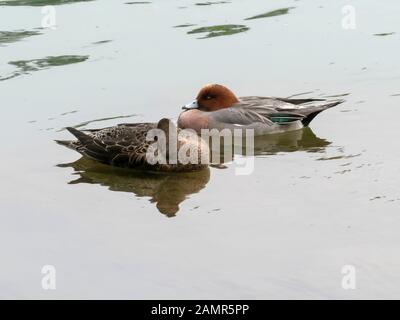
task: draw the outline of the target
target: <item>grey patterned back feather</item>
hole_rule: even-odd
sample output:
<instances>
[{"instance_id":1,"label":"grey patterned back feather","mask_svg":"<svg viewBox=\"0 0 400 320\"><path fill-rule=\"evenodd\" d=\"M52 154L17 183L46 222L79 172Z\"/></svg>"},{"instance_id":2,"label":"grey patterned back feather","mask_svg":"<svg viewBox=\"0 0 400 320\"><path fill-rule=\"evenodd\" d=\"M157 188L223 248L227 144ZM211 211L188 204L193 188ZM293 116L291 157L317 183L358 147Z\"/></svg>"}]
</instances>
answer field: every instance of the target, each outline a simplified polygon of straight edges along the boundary
<instances>
[{"instance_id":1,"label":"grey patterned back feather","mask_svg":"<svg viewBox=\"0 0 400 320\"><path fill-rule=\"evenodd\" d=\"M266 97L250 96L248 97L241 97L239 102L234 105L230 108L222 109L215 111L209 113L209 117L214 121L223 123L243 125L248 125L257 122L272 126L276 123L276 119L287 120L281 124L284 124L288 122L300 120L307 126L312 119L306 119L311 116L313 118L322 111L337 105L343 102L343 100L328 101L321 99L298 99L278 98Z\"/></svg>"}]
</instances>

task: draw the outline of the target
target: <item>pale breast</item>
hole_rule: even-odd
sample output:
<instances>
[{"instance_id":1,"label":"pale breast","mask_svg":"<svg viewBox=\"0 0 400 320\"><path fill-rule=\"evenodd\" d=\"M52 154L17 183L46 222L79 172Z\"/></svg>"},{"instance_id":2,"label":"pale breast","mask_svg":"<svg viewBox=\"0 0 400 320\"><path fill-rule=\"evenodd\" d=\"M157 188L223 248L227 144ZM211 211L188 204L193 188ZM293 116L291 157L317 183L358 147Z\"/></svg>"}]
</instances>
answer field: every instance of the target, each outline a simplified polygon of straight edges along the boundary
<instances>
[{"instance_id":1,"label":"pale breast","mask_svg":"<svg viewBox=\"0 0 400 320\"><path fill-rule=\"evenodd\" d=\"M200 133L201 129L207 129L209 124L209 120L205 112L203 112L199 110L189 110L181 113L178 119L178 126L183 129L192 129L199 133Z\"/></svg>"}]
</instances>

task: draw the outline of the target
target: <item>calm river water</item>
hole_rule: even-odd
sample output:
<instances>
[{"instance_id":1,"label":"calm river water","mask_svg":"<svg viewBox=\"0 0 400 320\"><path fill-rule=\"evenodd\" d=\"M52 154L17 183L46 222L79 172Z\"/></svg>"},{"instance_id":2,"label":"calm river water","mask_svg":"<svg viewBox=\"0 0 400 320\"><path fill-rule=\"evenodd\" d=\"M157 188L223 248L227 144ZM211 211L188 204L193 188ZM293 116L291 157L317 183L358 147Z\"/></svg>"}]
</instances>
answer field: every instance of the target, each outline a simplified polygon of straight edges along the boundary
<instances>
[{"instance_id":1,"label":"calm river water","mask_svg":"<svg viewBox=\"0 0 400 320\"><path fill-rule=\"evenodd\" d=\"M400 298L400 149L399 145L400 93L400 4L398 0L363 0L345 1L301 0L261 1L252 0L212 1L156 0L138 3L118 0L77 1L15 0L0 2L0 72L1 120L0 215L0 298L58 298L186 299L196 298L251 299ZM171 175L128 172L80 160L78 154L57 145L52 140L70 138L65 126L92 128L127 122L145 122L167 117L176 120L182 105L192 100L202 85L210 82L223 83L239 95L289 96L304 93L304 97L337 96L346 99L345 103L318 116L309 129L283 136L265 138L257 142L253 174L238 177L233 163L196 173ZM56 267L57 290L43 290L41 269L45 264ZM344 290L342 268L348 264L356 269L356 290ZM354 8L354 25L343 27L343 18ZM50 15L54 13L56 26L52 29Z\"/></svg>"}]
</instances>

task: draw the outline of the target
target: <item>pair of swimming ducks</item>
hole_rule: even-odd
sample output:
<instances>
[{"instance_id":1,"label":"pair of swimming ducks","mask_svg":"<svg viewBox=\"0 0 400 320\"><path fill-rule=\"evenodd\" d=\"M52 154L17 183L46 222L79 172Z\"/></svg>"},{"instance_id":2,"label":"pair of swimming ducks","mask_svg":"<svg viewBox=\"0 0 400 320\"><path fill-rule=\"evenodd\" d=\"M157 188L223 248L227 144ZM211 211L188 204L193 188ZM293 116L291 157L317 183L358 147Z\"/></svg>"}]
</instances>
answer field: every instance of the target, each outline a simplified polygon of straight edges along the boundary
<instances>
[{"instance_id":1,"label":"pair of swimming ducks","mask_svg":"<svg viewBox=\"0 0 400 320\"><path fill-rule=\"evenodd\" d=\"M55 141L58 143L74 150L86 157L102 163L121 167L138 168L159 171L190 171L202 169L208 166L208 161L199 161L209 158L209 145L197 135L201 133L202 129L233 130L242 130L251 129L255 136L286 132L300 129L309 125L316 115L325 110L340 104L343 100L328 101L323 99L299 99L251 96L237 98L233 92L224 86L217 84L209 84L202 88L193 102L183 107L184 111L178 116L178 128L168 119L164 118L157 123L141 123L121 124L113 127L80 131L74 128L66 128L78 139L74 141ZM180 160L180 157L175 157L175 161L156 161L161 156L168 160L170 153L168 148L172 149L170 141L175 141L173 147L179 152L187 153L188 150L194 151L196 161ZM166 134L162 137L152 134L153 139L149 139L149 132L157 129ZM182 129L191 129L197 133L181 135ZM167 151L161 147L157 151L157 142L166 144ZM148 151L155 147L152 153Z\"/></svg>"}]
</instances>

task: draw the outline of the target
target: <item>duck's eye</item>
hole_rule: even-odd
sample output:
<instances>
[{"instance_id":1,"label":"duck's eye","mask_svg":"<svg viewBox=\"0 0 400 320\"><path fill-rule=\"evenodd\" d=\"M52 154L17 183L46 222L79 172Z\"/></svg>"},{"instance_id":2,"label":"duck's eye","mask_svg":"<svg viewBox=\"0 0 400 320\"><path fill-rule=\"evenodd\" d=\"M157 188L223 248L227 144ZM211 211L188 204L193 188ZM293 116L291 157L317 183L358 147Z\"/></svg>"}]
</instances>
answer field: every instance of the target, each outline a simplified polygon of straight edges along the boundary
<instances>
[{"instance_id":1,"label":"duck's eye","mask_svg":"<svg viewBox=\"0 0 400 320\"><path fill-rule=\"evenodd\" d=\"M209 95L207 95L206 97L205 95L205 100L209 100L213 99L213 97Z\"/></svg>"}]
</instances>

